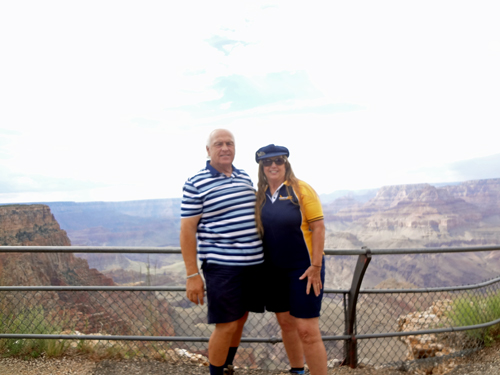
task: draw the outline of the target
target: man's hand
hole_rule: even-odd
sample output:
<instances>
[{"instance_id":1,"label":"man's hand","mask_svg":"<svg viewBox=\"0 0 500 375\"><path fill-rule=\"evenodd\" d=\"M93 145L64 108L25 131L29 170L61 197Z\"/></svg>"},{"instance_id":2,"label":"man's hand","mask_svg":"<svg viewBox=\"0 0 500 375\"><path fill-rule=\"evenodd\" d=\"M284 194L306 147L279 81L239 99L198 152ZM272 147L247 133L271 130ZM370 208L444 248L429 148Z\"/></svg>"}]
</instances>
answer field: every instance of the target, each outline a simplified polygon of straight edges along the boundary
<instances>
[{"instance_id":1,"label":"man's hand","mask_svg":"<svg viewBox=\"0 0 500 375\"><path fill-rule=\"evenodd\" d=\"M189 300L198 305L199 304L204 305L204 283L202 278L199 274L197 276L187 279L186 284L186 295Z\"/></svg>"},{"instance_id":2,"label":"man's hand","mask_svg":"<svg viewBox=\"0 0 500 375\"><path fill-rule=\"evenodd\" d=\"M181 250L185 264L187 276L199 273L197 261L197 242L196 238L197 226L201 216L195 216L181 219L181 225L180 240ZM204 283L201 276L197 275L186 280L186 295L188 299L194 303L203 305L204 291Z\"/></svg>"}]
</instances>

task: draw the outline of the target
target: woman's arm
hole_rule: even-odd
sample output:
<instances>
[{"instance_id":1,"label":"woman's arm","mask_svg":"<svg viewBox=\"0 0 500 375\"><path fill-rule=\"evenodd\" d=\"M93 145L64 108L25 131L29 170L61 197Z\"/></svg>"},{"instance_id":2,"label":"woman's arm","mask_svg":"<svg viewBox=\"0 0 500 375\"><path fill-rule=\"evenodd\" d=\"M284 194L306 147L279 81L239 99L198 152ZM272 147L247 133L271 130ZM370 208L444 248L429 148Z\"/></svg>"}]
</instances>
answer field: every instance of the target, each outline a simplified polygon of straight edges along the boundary
<instances>
[{"instance_id":1,"label":"woman's arm","mask_svg":"<svg viewBox=\"0 0 500 375\"><path fill-rule=\"evenodd\" d=\"M306 288L306 294L309 294L312 285L315 295L318 296L322 288L321 277L321 271L323 256L325 236L325 231L324 220L318 220L310 223L310 229L312 233L312 264L299 279L301 280L307 277L308 281Z\"/></svg>"}]
</instances>

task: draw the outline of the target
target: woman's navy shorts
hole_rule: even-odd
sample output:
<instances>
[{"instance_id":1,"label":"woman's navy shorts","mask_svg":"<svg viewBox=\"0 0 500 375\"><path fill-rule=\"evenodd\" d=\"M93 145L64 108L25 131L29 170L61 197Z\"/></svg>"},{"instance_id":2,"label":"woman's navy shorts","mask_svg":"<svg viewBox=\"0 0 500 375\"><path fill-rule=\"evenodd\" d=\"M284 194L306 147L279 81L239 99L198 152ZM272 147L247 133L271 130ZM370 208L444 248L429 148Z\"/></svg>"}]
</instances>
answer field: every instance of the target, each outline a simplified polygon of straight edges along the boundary
<instances>
[{"instance_id":1,"label":"woman's navy shorts","mask_svg":"<svg viewBox=\"0 0 500 375\"><path fill-rule=\"evenodd\" d=\"M264 313L263 273L263 264L248 266L229 266L211 263L204 261L202 267L206 287L208 306L208 323L212 324L232 322L242 318L247 311Z\"/></svg>"},{"instance_id":2,"label":"woman's navy shorts","mask_svg":"<svg viewBox=\"0 0 500 375\"><path fill-rule=\"evenodd\" d=\"M319 296L315 296L312 285L309 294L306 294L307 278L300 280L299 279L308 267L295 269L280 268L270 265L266 265L267 282L266 293L266 310L277 313L289 311L292 316L305 319L319 317L320 315L323 293L325 274L324 259L321 270L321 279L323 287L320 292Z\"/></svg>"}]
</instances>

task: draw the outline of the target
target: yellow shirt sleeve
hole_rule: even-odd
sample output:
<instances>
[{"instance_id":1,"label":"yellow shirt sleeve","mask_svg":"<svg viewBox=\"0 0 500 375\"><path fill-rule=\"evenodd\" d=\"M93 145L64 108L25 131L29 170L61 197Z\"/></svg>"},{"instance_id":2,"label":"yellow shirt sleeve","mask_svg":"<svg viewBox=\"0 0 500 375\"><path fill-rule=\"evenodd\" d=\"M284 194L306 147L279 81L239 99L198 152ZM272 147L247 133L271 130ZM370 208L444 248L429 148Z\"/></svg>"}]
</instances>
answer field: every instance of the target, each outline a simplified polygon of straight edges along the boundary
<instances>
[{"instance_id":1,"label":"yellow shirt sleeve","mask_svg":"<svg viewBox=\"0 0 500 375\"><path fill-rule=\"evenodd\" d=\"M299 180L299 185L302 203L304 212L303 214L307 223L309 223L323 219L323 213L321 203L319 197L309 184Z\"/></svg>"}]
</instances>

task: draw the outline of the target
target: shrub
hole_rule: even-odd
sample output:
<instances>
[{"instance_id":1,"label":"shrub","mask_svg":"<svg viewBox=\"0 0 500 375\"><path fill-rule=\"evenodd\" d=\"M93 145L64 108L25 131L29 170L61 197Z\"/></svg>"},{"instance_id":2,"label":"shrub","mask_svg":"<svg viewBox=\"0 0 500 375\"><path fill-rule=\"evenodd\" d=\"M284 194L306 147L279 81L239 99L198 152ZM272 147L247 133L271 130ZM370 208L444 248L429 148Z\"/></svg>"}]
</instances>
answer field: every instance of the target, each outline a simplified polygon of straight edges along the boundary
<instances>
[{"instance_id":1,"label":"shrub","mask_svg":"<svg viewBox=\"0 0 500 375\"><path fill-rule=\"evenodd\" d=\"M480 301L469 296L459 298L454 301L452 309L448 314L456 326L467 326L480 324L490 322L500 318L500 294L498 293ZM494 341L500 339L500 324L499 324L482 329L477 329L466 331L468 335L483 342L485 345L489 345Z\"/></svg>"},{"instance_id":2,"label":"shrub","mask_svg":"<svg viewBox=\"0 0 500 375\"><path fill-rule=\"evenodd\" d=\"M0 333L23 334L52 334L61 332L63 325L63 321L47 320L43 307L35 307L19 313L4 316L0 313ZM4 356L16 356L36 358L43 354L52 357L60 356L66 352L70 344L68 340L41 339L2 339L0 342L0 352ZM8 326L5 322L9 322Z\"/></svg>"}]
</instances>

